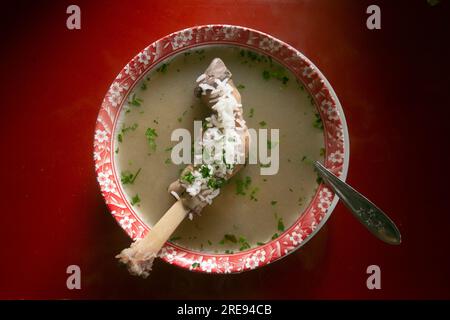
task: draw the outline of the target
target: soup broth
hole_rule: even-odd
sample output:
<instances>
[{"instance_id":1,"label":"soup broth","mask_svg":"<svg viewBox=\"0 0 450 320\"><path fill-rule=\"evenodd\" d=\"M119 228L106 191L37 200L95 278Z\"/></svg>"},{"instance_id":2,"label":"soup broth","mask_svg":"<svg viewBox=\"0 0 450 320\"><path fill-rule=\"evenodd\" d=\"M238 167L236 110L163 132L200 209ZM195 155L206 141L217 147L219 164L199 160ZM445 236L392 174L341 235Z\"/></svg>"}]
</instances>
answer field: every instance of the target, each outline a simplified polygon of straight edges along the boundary
<instances>
[{"instance_id":1,"label":"soup broth","mask_svg":"<svg viewBox=\"0 0 450 320\"><path fill-rule=\"evenodd\" d=\"M322 124L311 98L301 83L297 82L294 75L271 58L243 48L231 46L204 46L175 55L144 76L134 89L123 106L115 127L115 170L122 183L121 187L130 204L144 222L150 226L154 225L174 202L174 197L167 192L168 185L178 178L185 165L174 165L171 161L171 148L178 142L171 142L171 132L177 128L185 128L193 132L193 121L203 119L211 114L211 110L193 95L195 80L206 69L213 58L220 57L233 75L232 79L241 93L245 119L249 128L279 129L280 140L276 142L279 147L279 170L277 174L268 176L260 175L260 164L248 164L222 188L219 196L197 216L193 220L185 219L175 232L170 241L187 249L215 253L231 253L257 246L275 238L296 221L309 204L318 185L318 177L313 168L313 162L324 157L324 141Z\"/></svg>"}]
</instances>

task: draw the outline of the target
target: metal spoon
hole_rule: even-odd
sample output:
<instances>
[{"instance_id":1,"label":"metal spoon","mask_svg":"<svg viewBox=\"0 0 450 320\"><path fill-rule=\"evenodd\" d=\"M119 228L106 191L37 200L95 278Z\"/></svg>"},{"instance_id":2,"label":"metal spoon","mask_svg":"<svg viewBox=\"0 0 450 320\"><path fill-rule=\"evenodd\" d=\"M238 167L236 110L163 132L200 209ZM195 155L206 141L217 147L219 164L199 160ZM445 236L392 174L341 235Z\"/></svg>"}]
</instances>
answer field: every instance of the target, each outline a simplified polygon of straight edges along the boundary
<instances>
[{"instance_id":1,"label":"metal spoon","mask_svg":"<svg viewBox=\"0 0 450 320\"><path fill-rule=\"evenodd\" d=\"M396 245L401 244L401 235L395 224L385 213L369 200L346 183L341 180L321 164L320 162L316 161L315 163L315 167L320 175L328 186L333 190L358 220L375 236L379 239L389 244Z\"/></svg>"}]
</instances>

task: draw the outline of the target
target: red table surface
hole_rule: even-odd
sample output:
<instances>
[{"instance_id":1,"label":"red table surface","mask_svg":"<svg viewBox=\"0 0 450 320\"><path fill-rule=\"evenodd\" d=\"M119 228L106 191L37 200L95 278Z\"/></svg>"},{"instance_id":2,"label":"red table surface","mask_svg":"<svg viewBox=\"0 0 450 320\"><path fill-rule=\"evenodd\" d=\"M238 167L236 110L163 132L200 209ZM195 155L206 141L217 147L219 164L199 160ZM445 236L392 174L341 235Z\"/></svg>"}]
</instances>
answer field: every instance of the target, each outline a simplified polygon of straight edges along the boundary
<instances>
[{"instance_id":1,"label":"red table surface","mask_svg":"<svg viewBox=\"0 0 450 320\"><path fill-rule=\"evenodd\" d=\"M448 33L450 29L450 3L444 1L433 8L425 1L218 1L166 1L76 1L82 11L82 30L70 32L66 27L66 9L72 2L15 2L3 3L1 13L1 122L0 133L2 181L0 194L3 206L0 222L0 298L59 298L89 299L136 298L234 298L313 299L320 298L391 299L450 298L450 280L448 186L449 145L447 140L450 115ZM108 212L96 182L92 155L94 127L98 110L109 85L124 65L141 49L164 35L186 27L210 23L223 23L247 26L269 33L299 49L317 65L333 86L343 106L349 127L351 151L348 181L389 213L402 231L403 243L399 246L389 246L375 239L339 204L324 228L306 245L295 253L272 265L250 272L234 275L195 274L158 261L150 278L145 280L130 276L114 259L119 250L129 245L130 241ZM374 2L381 7L382 30L371 31L366 28L366 7ZM82 290L66 289L66 267L72 264L80 265L82 272ZM366 268L373 263L381 267L381 290L368 290L366 286Z\"/></svg>"}]
</instances>

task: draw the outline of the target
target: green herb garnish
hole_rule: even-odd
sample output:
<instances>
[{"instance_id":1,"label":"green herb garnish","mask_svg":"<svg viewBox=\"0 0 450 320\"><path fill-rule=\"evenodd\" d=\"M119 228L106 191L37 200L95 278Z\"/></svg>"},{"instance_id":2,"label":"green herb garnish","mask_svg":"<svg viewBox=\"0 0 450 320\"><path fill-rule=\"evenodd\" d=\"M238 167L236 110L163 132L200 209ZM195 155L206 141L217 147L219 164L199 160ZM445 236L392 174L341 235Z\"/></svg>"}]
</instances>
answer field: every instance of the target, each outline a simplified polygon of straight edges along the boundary
<instances>
[{"instance_id":1,"label":"green herb garnish","mask_svg":"<svg viewBox=\"0 0 450 320\"><path fill-rule=\"evenodd\" d=\"M163 74L167 72L168 67L168 63L163 63L163 64L155 70L158 72L163 73Z\"/></svg>"},{"instance_id":2,"label":"green herb garnish","mask_svg":"<svg viewBox=\"0 0 450 320\"><path fill-rule=\"evenodd\" d=\"M251 177L247 176L246 175L245 179L237 179L236 182L236 194L239 195L246 195L246 190L248 190L250 186L251 182Z\"/></svg>"},{"instance_id":3,"label":"green herb garnish","mask_svg":"<svg viewBox=\"0 0 450 320\"><path fill-rule=\"evenodd\" d=\"M254 108L250 108L249 114L249 118L253 118L254 114Z\"/></svg>"},{"instance_id":4,"label":"green herb garnish","mask_svg":"<svg viewBox=\"0 0 450 320\"><path fill-rule=\"evenodd\" d=\"M244 89L245 89L245 86L243 84L239 84L237 87L237 89L241 89L239 90Z\"/></svg>"},{"instance_id":5,"label":"green herb garnish","mask_svg":"<svg viewBox=\"0 0 450 320\"><path fill-rule=\"evenodd\" d=\"M239 236L239 242L240 246L239 250L242 251L250 248L251 247L250 245L245 238L241 236L240 238Z\"/></svg>"},{"instance_id":6,"label":"green herb garnish","mask_svg":"<svg viewBox=\"0 0 450 320\"><path fill-rule=\"evenodd\" d=\"M211 177L208 181L207 186L213 189L219 189L224 185L225 181L225 179L217 177Z\"/></svg>"},{"instance_id":7,"label":"green herb garnish","mask_svg":"<svg viewBox=\"0 0 450 320\"><path fill-rule=\"evenodd\" d=\"M256 197L256 193L260 190L258 189L260 188L256 187L252 189L250 196L250 200L252 200L256 202L257 201L259 200Z\"/></svg>"},{"instance_id":8,"label":"green herb garnish","mask_svg":"<svg viewBox=\"0 0 450 320\"><path fill-rule=\"evenodd\" d=\"M128 171L122 172L121 175L121 180L122 184L133 184L139 174L141 170L141 168L139 168L135 174L131 173Z\"/></svg>"},{"instance_id":9,"label":"green herb garnish","mask_svg":"<svg viewBox=\"0 0 450 320\"><path fill-rule=\"evenodd\" d=\"M273 71L265 70L263 71L262 76L265 80L269 80L270 78L274 78L280 81L285 85L286 85L289 80L289 78L285 75L285 71L284 69L280 69L280 70Z\"/></svg>"},{"instance_id":10,"label":"green herb garnish","mask_svg":"<svg viewBox=\"0 0 450 320\"><path fill-rule=\"evenodd\" d=\"M156 130L152 128L147 128L146 132L145 133L147 140L149 146L152 151L155 151L156 149L156 144L155 140L158 135L156 132Z\"/></svg>"},{"instance_id":11,"label":"green herb garnish","mask_svg":"<svg viewBox=\"0 0 450 320\"><path fill-rule=\"evenodd\" d=\"M325 154L325 148L321 148L320 151L320 156L324 156Z\"/></svg>"},{"instance_id":12,"label":"green herb garnish","mask_svg":"<svg viewBox=\"0 0 450 320\"><path fill-rule=\"evenodd\" d=\"M190 184L192 184L195 179L195 178L191 171L190 171L186 173L181 179L189 183Z\"/></svg>"},{"instance_id":13,"label":"green herb garnish","mask_svg":"<svg viewBox=\"0 0 450 320\"><path fill-rule=\"evenodd\" d=\"M262 122L259 122L259 125L262 127L264 127L268 124L264 121L260 121Z\"/></svg>"},{"instance_id":14,"label":"green herb garnish","mask_svg":"<svg viewBox=\"0 0 450 320\"><path fill-rule=\"evenodd\" d=\"M210 175L210 170L207 165L202 165L199 171L200 171L201 174L203 178L208 178Z\"/></svg>"},{"instance_id":15,"label":"green herb garnish","mask_svg":"<svg viewBox=\"0 0 450 320\"><path fill-rule=\"evenodd\" d=\"M271 201L271 205L274 206L277 204L277 201Z\"/></svg>"},{"instance_id":16,"label":"green herb garnish","mask_svg":"<svg viewBox=\"0 0 450 320\"><path fill-rule=\"evenodd\" d=\"M136 195L132 197L131 201L131 205L135 206L133 205L137 204L141 202L141 200L138 194L136 194Z\"/></svg>"},{"instance_id":17,"label":"green herb garnish","mask_svg":"<svg viewBox=\"0 0 450 320\"><path fill-rule=\"evenodd\" d=\"M237 243L237 239L235 235L231 234L225 234L224 236L224 240L227 241L234 243Z\"/></svg>"},{"instance_id":18,"label":"green herb garnish","mask_svg":"<svg viewBox=\"0 0 450 320\"><path fill-rule=\"evenodd\" d=\"M125 134L126 133L130 131L135 131L137 129L138 125L139 124L135 123L133 125L126 127L122 125L122 128L118 135L118 142L123 142L123 138Z\"/></svg>"},{"instance_id":19,"label":"green herb garnish","mask_svg":"<svg viewBox=\"0 0 450 320\"><path fill-rule=\"evenodd\" d=\"M277 146L278 142L274 141L276 142L272 142L271 140L267 140L267 148L270 149L275 148L273 147Z\"/></svg>"},{"instance_id":20,"label":"green herb garnish","mask_svg":"<svg viewBox=\"0 0 450 320\"><path fill-rule=\"evenodd\" d=\"M191 268L196 268L200 266L200 263L196 262L191 265L193 267Z\"/></svg>"},{"instance_id":21,"label":"green herb garnish","mask_svg":"<svg viewBox=\"0 0 450 320\"><path fill-rule=\"evenodd\" d=\"M313 123L313 127L315 127L315 128L323 130L324 126L323 125L322 118L321 120L320 114L316 113L315 114L315 119Z\"/></svg>"},{"instance_id":22,"label":"green herb garnish","mask_svg":"<svg viewBox=\"0 0 450 320\"><path fill-rule=\"evenodd\" d=\"M131 105L136 106L141 106L141 105L143 101L141 98L136 97L136 94L133 94L130 101L129 102Z\"/></svg>"},{"instance_id":23,"label":"green herb garnish","mask_svg":"<svg viewBox=\"0 0 450 320\"><path fill-rule=\"evenodd\" d=\"M285 230L285 225L284 227L283 219L281 218L278 219L277 227L278 231L282 231L281 232Z\"/></svg>"},{"instance_id":24,"label":"green herb garnish","mask_svg":"<svg viewBox=\"0 0 450 320\"><path fill-rule=\"evenodd\" d=\"M246 176L244 182L244 186L247 190L248 189L251 183L251 178L250 176Z\"/></svg>"}]
</instances>

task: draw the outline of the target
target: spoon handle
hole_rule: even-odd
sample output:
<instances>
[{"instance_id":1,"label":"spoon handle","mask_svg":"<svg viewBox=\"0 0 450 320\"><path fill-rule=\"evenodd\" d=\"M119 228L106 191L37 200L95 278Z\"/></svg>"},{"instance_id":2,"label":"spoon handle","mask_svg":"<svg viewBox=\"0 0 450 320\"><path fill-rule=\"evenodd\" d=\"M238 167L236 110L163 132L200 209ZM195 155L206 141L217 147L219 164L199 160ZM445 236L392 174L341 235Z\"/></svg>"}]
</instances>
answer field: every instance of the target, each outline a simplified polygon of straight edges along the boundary
<instances>
[{"instance_id":1,"label":"spoon handle","mask_svg":"<svg viewBox=\"0 0 450 320\"><path fill-rule=\"evenodd\" d=\"M334 191L356 218L375 236L381 240L389 244L397 245L401 243L401 235L395 224L385 213L369 200L346 183L342 181L320 163L321 162L315 161L315 167L320 175L328 186Z\"/></svg>"}]
</instances>

